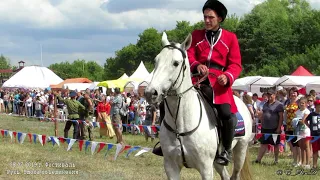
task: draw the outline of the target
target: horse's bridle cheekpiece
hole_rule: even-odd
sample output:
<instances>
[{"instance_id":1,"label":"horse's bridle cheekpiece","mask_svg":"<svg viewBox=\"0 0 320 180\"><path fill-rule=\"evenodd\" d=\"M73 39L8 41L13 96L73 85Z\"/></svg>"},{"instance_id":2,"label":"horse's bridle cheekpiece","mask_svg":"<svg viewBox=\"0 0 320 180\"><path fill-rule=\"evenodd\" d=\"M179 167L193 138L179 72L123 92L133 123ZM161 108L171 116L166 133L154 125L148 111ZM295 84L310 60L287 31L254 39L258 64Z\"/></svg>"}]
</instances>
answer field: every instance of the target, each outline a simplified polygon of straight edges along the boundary
<instances>
[{"instance_id":1,"label":"horse's bridle cheekpiece","mask_svg":"<svg viewBox=\"0 0 320 180\"><path fill-rule=\"evenodd\" d=\"M200 117L198 125L192 130L187 132L180 133L178 130L177 123L178 114L180 106L180 102L183 95L194 87L196 85L193 85L189 88L181 93L177 94L176 90L179 89L182 84L183 80L185 76L185 71L187 67L185 62L187 57L185 51L171 43L172 44L164 46L164 48L171 48L179 50L182 54L183 58L183 62L178 76L174 82L169 89L163 94L164 98L163 97L166 106L172 118L173 116L175 124L176 128L177 129L173 129L163 118L163 123L166 128L167 129L171 132L175 134L177 139L178 139L180 144L182 156L183 164L186 168L190 168L189 167L186 161L184 150L181 140L182 135L183 136L187 136L192 134L197 130L201 123L202 117L202 106L199 94L197 94L200 106ZM178 97L178 105L175 118L171 111L169 107L166 98L169 96L174 96ZM182 72L183 76L179 86L175 89L173 89L181 75ZM201 82L199 80L199 82L197 84ZM169 92L173 92L173 94L171 93Z\"/></svg>"}]
</instances>

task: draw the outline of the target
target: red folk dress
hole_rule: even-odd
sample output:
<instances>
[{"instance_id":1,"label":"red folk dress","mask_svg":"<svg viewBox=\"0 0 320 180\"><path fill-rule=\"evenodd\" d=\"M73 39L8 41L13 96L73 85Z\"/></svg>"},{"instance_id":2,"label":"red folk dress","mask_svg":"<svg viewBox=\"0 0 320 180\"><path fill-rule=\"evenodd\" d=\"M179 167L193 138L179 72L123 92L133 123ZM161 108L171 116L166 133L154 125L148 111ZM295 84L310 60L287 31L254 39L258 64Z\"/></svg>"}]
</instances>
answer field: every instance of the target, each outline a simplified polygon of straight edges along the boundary
<instances>
[{"instance_id":1,"label":"red folk dress","mask_svg":"<svg viewBox=\"0 0 320 180\"><path fill-rule=\"evenodd\" d=\"M235 34L226 30L219 28L220 33L216 42L211 46L209 42L206 38L206 30L196 30L192 32L192 42L191 47L187 50L191 71L194 72L197 65L202 64L206 65L209 61L212 64L216 64L224 67L223 71L212 68L208 68L210 73L208 77L210 83L213 89L214 95L214 104L222 104L226 103L231 105L231 112L235 113L238 111L234 101L233 95L231 87L234 82L239 76L242 70L241 61L241 57L239 45L238 40ZM229 80L229 82L226 86L222 86L218 83L217 78L220 74L225 74ZM193 80L194 84L196 81L194 78ZM210 74L213 73L214 75Z\"/></svg>"}]
</instances>

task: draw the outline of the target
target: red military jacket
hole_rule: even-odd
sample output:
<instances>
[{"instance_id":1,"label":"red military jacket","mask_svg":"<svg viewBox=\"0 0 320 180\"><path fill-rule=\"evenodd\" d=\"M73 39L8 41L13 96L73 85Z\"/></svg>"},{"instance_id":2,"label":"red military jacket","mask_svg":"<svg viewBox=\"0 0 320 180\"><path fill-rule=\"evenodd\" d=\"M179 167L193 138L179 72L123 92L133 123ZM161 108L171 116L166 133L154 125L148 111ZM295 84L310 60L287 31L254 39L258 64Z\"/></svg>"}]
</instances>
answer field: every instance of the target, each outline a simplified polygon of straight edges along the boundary
<instances>
[{"instance_id":1,"label":"red military jacket","mask_svg":"<svg viewBox=\"0 0 320 180\"><path fill-rule=\"evenodd\" d=\"M223 71L212 68L208 68L210 73L208 77L210 83L213 89L214 95L214 104L222 104L226 103L231 105L231 113L237 113L237 108L234 101L231 87L234 82L239 76L242 70L241 61L241 57L239 45L238 40L235 34L223 29L219 29L220 33L217 39L212 46L210 44L206 37L206 30L196 30L192 32L192 42L191 47L187 50L190 66L192 72L196 71L197 65L202 64L206 64L210 61L211 64L216 64L224 67ZM225 74L230 82L226 86L222 86L218 83L217 78L220 74Z\"/></svg>"}]
</instances>

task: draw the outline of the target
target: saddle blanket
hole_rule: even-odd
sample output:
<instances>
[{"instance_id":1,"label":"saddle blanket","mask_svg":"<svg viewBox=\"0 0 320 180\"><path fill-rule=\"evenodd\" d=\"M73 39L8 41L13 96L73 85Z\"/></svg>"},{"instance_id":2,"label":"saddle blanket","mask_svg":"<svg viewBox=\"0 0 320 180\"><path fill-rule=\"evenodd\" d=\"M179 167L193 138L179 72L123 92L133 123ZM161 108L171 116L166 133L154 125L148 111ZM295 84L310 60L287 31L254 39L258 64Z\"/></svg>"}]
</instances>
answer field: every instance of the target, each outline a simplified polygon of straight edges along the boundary
<instances>
[{"instance_id":1,"label":"saddle blanket","mask_svg":"<svg viewBox=\"0 0 320 180\"><path fill-rule=\"evenodd\" d=\"M237 125L235 129L235 137L234 135L235 139L237 137L241 137L245 135L245 129L244 122L243 118L239 112L237 112L236 115L238 122L237 120Z\"/></svg>"}]
</instances>

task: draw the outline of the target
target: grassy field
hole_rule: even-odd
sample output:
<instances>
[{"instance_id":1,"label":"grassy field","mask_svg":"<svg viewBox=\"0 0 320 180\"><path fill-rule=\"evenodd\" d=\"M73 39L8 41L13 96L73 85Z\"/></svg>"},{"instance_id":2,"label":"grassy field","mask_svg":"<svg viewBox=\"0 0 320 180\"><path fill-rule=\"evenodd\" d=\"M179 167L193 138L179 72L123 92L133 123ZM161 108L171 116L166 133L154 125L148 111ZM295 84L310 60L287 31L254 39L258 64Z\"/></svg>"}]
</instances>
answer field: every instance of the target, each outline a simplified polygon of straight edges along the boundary
<instances>
[{"instance_id":1,"label":"grassy field","mask_svg":"<svg viewBox=\"0 0 320 180\"><path fill-rule=\"evenodd\" d=\"M126 153L121 154L115 162L113 159L115 151L115 147L111 150L105 158L106 146L100 153L92 155L88 152L80 151L78 147L78 143L75 143L71 151L66 151L67 147L66 143L53 147L51 143L47 143L43 147L38 141L36 145L30 143L27 136L23 144L19 144L11 141L9 137L4 138L0 136L0 179L44 179L48 180L67 179L85 179L89 178L100 179L125 180L129 179L154 180L158 180L167 179L164 171L162 158L156 156L151 153L146 153L138 157L134 157L135 152L127 158L125 157ZM286 153L280 157L279 165L272 165L273 160L272 155L268 155L262 160L266 163L260 164L250 164L254 179L260 180L281 179L285 180L290 179L295 180L302 179L307 180L320 179L320 172L315 175L296 175L298 176L279 175L275 174L279 170L286 170L291 168L290 165L291 161ZM54 123L50 122L39 122L39 120L22 117L13 117L0 115L0 129L4 129L18 132L42 134L54 136ZM124 137L127 144L132 146L153 147L154 143L145 141L144 136L126 134ZM23 173L33 170L68 170L79 174L67 175L31 175ZM200 179L200 175L197 171L183 168L181 175L182 179L191 180L196 179ZM45 167L46 163L65 163L74 164L74 167L63 168ZM111 140L105 138L99 139L99 129L94 129L95 141L102 142L115 143L115 139ZM250 148L250 158L252 162L256 157L258 147L254 146ZM63 136L64 124L59 122L58 135ZM40 163L43 167L38 167L37 164L33 167L29 163ZM73 127L72 126L69 136L72 134ZM216 173L215 175L216 179L220 179ZM20 163L20 164L13 166L13 163ZM296 172L297 168L292 171ZM19 172L21 174L13 174Z\"/></svg>"}]
</instances>

